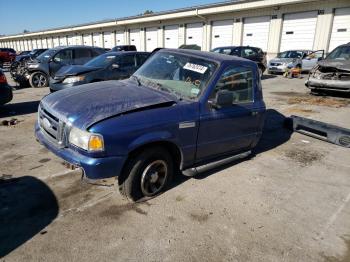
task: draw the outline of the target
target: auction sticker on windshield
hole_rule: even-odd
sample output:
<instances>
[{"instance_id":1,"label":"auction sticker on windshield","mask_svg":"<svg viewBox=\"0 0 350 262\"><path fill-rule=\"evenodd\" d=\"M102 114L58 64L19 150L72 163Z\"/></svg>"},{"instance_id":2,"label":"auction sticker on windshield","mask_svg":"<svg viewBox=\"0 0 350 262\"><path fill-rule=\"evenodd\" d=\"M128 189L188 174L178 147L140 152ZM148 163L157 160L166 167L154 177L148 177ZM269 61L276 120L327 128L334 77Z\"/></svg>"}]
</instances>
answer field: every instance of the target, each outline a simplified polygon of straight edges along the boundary
<instances>
[{"instance_id":1,"label":"auction sticker on windshield","mask_svg":"<svg viewBox=\"0 0 350 262\"><path fill-rule=\"evenodd\" d=\"M202 74L204 74L208 68L208 67L203 66L201 65L190 63L186 63L186 65L182 68L189 70Z\"/></svg>"}]
</instances>

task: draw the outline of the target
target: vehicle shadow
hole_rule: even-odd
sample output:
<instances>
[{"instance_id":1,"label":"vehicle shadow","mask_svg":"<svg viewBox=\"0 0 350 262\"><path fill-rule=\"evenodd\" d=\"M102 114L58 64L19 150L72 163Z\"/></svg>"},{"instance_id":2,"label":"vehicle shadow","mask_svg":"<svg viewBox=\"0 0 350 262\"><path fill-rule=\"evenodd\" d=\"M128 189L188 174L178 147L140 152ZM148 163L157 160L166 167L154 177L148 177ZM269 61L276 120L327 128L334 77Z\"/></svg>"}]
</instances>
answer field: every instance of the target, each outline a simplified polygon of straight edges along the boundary
<instances>
[{"instance_id":1,"label":"vehicle shadow","mask_svg":"<svg viewBox=\"0 0 350 262\"><path fill-rule=\"evenodd\" d=\"M36 112L37 112L40 101L39 100L37 101L32 101L16 103L12 103L1 106L0 107L0 118L5 117L11 117L29 114Z\"/></svg>"},{"instance_id":2,"label":"vehicle shadow","mask_svg":"<svg viewBox=\"0 0 350 262\"><path fill-rule=\"evenodd\" d=\"M174 177L172 185L170 185L170 189L175 187L186 181L191 178L196 179L204 179L221 171L228 168L245 161L249 160L253 158L257 155L273 149L287 142L290 138L293 132L289 129L285 127L285 123L286 117L279 112L273 109L267 109L265 123L262 136L258 144L252 152L252 154L245 158L234 160L223 165L214 168L202 173L200 173L192 177L188 177L180 174Z\"/></svg>"},{"instance_id":3,"label":"vehicle shadow","mask_svg":"<svg viewBox=\"0 0 350 262\"><path fill-rule=\"evenodd\" d=\"M276 75L268 74L264 74L261 79L262 80L274 78L279 77Z\"/></svg>"},{"instance_id":4,"label":"vehicle shadow","mask_svg":"<svg viewBox=\"0 0 350 262\"><path fill-rule=\"evenodd\" d=\"M41 231L57 217L59 209L57 200L54 194L51 190L45 183L34 177L28 176L17 178L12 178L3 174L0 178L0 258L5 256L20 246L40 232L45 235L46 231Z\"/></svg>"}]
</instances>

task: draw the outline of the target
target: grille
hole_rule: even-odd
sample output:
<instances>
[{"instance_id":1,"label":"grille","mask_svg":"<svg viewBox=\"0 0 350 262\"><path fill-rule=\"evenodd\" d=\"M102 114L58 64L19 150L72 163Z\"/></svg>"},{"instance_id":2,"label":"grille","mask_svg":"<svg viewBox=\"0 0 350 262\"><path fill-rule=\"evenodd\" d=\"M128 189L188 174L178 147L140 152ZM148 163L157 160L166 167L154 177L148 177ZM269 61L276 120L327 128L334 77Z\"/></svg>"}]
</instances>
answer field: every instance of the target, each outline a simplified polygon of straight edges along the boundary
<instances>
[{"instance_id":1,"label":"grille","mask_svg":"<svg viewBox=\"0 0 350 262\"><path fill-rule=\"evenodd\" d=\"M67 137L65 129L66 124L62 121L61 121L56 117L45 109L40 104L38 114L38 122L40 127L43 132L48 138L50 141L56 144L60 147L65 147L67 144Z\"/></svg>"},{"instance_id":2,"label":"grille","mask_svg":"<svg viewBox=\"0 0 350 262\"><path fill-rule=\"evenodd\" d=\"M271 66L279 66L283 63L270 63Z\"/></svg>"}]
</instances>

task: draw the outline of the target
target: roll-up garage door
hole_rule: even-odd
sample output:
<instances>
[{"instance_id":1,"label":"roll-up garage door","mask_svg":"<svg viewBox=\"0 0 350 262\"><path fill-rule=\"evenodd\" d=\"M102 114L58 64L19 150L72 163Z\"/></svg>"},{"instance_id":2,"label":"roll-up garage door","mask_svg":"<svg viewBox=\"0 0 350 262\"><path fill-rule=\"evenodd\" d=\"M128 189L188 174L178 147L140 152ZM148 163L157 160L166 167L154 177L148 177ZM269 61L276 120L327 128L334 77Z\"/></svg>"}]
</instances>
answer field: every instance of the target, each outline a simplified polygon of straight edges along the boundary
<instances>
[{"instance_id":1,"label":"roll-up garage door","mask_svg":"<svg viewBox=\"0 0 350 262\"><path fill-rule=\"evenodd\" d=\"M112 38L113 36L111 32L104 32L104 47L107 48L113 48L113 38Z\"/></svg>"},{"instance_id":2,"label":"roll-up garage door","mask_svg":"<svg viewBox=\"0 0 350 262\"><path fill-rule=\"evenodd\" d=\"M99 47L103 47L102 39L101 37L101 33L93 33L93 46Z\"/></svg>"},{"instance_id":3,"label":"roll-up garage door","mask_svg":"<svg viewBox=\"0 0 350 262\"><path fill-rule=\"evenodd\" d=\"M50 36L47 40L47 46L48 48L52 48L53 46L53 40Z\"/></svg>"},{"instance_id":4,"label":"roll-up garage door","mask_svg":"<svg viewBox=\"0 0 350 262\"><path fill-rule=\"evenodd\" d=\"M86 46L92 46L91 34L84 34L83 37L83 45Z\"/></svg>"},{"instance_id":5,"label":"roll-up garage door","mask_svg":"<svg viewBox=\"0 0 350 262\"><path fill-rule=\"evenodd\" d=\"M203 37L203 24L201 23L196 23L192 24L187 24L186 27L186 44L189 45L194 45L194 44L199 46L202 47Z\"/></svg>"},{"instance_id":6,"label":"roll-up garage door","mask_svg":"<svg viewBox=\"0 0 350 262\"><path fill-rule=\"evenodd\" d=\"M131 45L135 45L138 51L140 51L141 48L140 43L140 30L138 29L132 29L134 30L130 30L130 43Z\"/></svg>"},{"instance_id":7,"label":"roll-up garage door","mask_svg":"<svg viewBox=\"0 0 350 262\"><path fill-rule=\"evenodd\" d=\"M243 41L243 45L248 46L252 46L261 48L264 51L266 51L268 46L269 29L270 25L270 17L268 16L264 16L260 17L244 18Z\"/></svg>"},{"instance_id":8,"label":"roll-up garage door","mask_svg":"<svg viewBox=\"0 0 350 262\"><path fill-rule=\"evenodd\" d=\"M69 46L76 44L74 42L74 36L72 35L71 35L67 36L68 47Z\"/></svg>"},{"instance_id":9,"label":"roll-up garage door","mask_svg":"<svg viewBox=\"0 0 350 262\"><path fill-rule=\"evenodd\" d=\"M117 31L116 34L116 45L123 45L125 44L124 35L124 31Z\"/></svg>"},{"instance_id":10,"label":"roll-up garage door","mask_svg":"<svg viewBox=\"0 0 350 262\"><path fill-rule=\"evenodd\" d=\"M350 8L339 8L341 9L336 9L335 12L332 31L331 36L329 48L330 53L333 49L342 44L349 43L350 41Z\"/></svg>"},{"instance_id":11,"label":"roll-up garage door","mask_svg":"<svg viewBox=\"0 0 350 262\"><path fill-rule=\"evenodd\" d=\"M81 35L75 35L74 38L74 44L77 45L82 45L81 39Z\"/></svg>"},{"instance_id":12,"label":"roll-up garage door","mask_svg":"<svg viewBox=\"0 0 350 262\"><path fill-rule=\"evenodd\" d=\"M33 49L37 49L38 48L37 45L36 39L32 39L31 41L32 43L32 47Z\"/></svg>"},{"instance_id":13,"label":"roll-up garage door","mask_svg":"<svg viewBox=\"0 0 350 262\"><path fill-rule=\"evenodd\" d=\"M232 45L233 33L233 20L225 20L223 21L214 21L212 25L212 33L211 48L213 48Z\"/></svg>"},{"instance_id":14,"label":"roll-up garage door","mask_svg":"<svg viewBox=\"0 0 350 262\"><path fill-rule=\"evenodd\" d=\"M67 37L65 36L60 36L59 38L60 46L66 46L67 44Z\"/></svg>"},{"instance_id":15,"label":"roll-up garage door","mask_svg":"<svg viewBox=\"0 0 350 262\"><path fill-rule=\"evenodd\" d=\"M158 47L158 31L157 27L154 27L150 28L146 28L146 51L151 52L156 48Z\"/></svg>"},{"instance_id":16,"label":"roll-up garage door","mask_svg":"<svg viewBox=\"0 0 350 262\"><path fill-rule=\"evenodd\" d=\"M164 29L164 44L165 48L178 48L179 46L179 42L178 25L171 25L169 26L165 26Z\"/></svg>"},{"instance_id":17,"label":"roll-up garage door","mask_svg":"<svg viewBox=\"0 0 350 262\"><path fill-rule=\"evenodd\" d=\"M53 40L53 47L56 47L60 45L59 41L59 37L54 37Z\"/></svg>"},{"instance_id":18,"label":"roll-up garage door","mask_svg":"<svg viewBox=\"0 0 350 262\"><path fill-rule=\"evenodd\" d=\"M45 39L42 39L42 48L47 48L47 38L43 38Z\"/></svg>"},{"instance_id":19,"label":"roll-up garage door","mask_svg":"<svg viewBox=\"0 0 350 262\"><path fill-rule=\"evenodd\" d=\"M316 26L317 18L317 14L316 10L311 12L306 12L290 14L285 14L284 16L282 33L280 51L292 50L303 49L307 49L312 50L314 41Z\"/></svg>"},{"instance_id":20,"label":"roll-up garage door","mask_svg":"<svg viewBox=\"0 0 350 262\"><path fill-rule=\"evenodd\" d=\"M42 39L37 39L37 46L40 50L42 47Z\"/></svg>"}]
</instances>

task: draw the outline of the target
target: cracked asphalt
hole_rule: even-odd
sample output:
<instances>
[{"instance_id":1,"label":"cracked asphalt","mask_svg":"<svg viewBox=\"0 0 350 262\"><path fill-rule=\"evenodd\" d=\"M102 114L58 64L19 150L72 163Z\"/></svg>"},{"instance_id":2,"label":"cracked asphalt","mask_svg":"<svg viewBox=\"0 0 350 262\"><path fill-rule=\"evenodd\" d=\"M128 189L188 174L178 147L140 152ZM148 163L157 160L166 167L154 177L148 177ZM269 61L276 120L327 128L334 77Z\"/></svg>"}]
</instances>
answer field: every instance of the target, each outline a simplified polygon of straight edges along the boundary
<instances>
[{"instance_id":1,"label":"cracked asphalt","mask_svg":"<svg viewBox=\"0 0 350 262\"><path fill-rule=\"evenodd\" d=\"M0 122L14 118L20 122L13 126L0 126L0 255L0 261L345 261L350 261L350 149L341 147L283 129L283 118L294 114L350 128L350 97L312 96L304 86L304 79L285 79L280 76L266 75L263 81L264 96L269 111L263 137L253 155L191 178L179 176L175 178L169 190L149 201L135 204L126 202L115 189L113 179L98 181L97 185L81 183L81 171L67 169L58 158L36 142L33 131L37 107L41 98L49 92L47 88L40 89L26 88L14 91L14 101L0 109Z\"/></svg>"}]
</instances>

